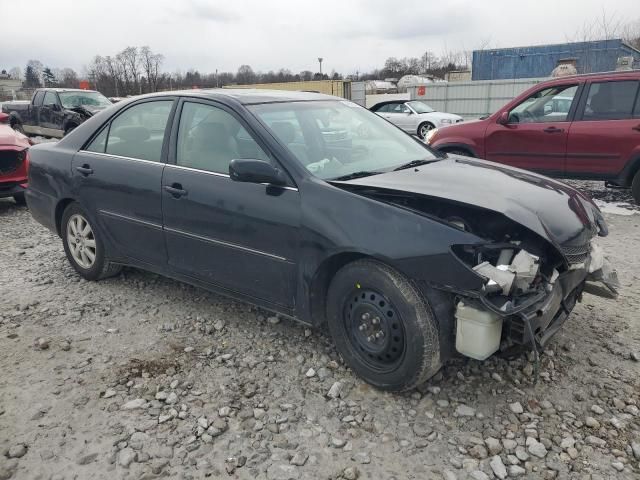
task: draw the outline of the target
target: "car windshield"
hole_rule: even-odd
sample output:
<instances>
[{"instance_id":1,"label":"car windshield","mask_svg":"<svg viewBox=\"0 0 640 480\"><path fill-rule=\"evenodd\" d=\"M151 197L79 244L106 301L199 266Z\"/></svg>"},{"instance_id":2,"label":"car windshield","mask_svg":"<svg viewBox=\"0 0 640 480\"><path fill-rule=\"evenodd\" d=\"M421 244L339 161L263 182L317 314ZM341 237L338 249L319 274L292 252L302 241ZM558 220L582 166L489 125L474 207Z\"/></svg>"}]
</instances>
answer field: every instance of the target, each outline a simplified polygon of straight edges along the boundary
<instances>
[{"instance_id":1,"label":"car windshield","mask_svg":"<svg viewBox=\"0 0 640 480\"><path fill-rule=\"evenodd\" d=\"M328 180L351 176L360 176L388 171L414 161L423 160L433 160L438 159L426 146L375 114L351 101L324 101L276 103L255 105L250 108L267 126L280 141L285 144L298 161L317 177Z\"/></svg>"},{"instance_id":2,"label":"car windshield","mask_svg":"<svg viewBox=\"0 0 640 480\"><path fill-rule=\"evenodd\" d=\"M407 103L417 114L430 113L436 111L432 107L425 103L421 101L412 101Z\"/></svg>"},{"instance_id":3,"label":"car windshield","mask_svg":"<svg viewBox=\"0 0 640 480\"><path fill-rule=\"evenodd\" d=\"M62 105L66 108L70 108L82 106L101 107L106 107L113 104L99 92L80 92L74 91L72 92L60 92L59 95Z\"/></svg>"}]
</instances>

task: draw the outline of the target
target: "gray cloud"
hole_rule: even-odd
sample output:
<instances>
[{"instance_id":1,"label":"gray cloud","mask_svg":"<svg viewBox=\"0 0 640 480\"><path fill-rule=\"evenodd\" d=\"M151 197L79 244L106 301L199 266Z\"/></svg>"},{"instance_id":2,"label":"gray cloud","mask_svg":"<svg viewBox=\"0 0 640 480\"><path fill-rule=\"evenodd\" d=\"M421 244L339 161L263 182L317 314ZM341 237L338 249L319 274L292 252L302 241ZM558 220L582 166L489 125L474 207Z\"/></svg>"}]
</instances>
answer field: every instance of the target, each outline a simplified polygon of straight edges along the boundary
<instances>
[{"instance_id":1,"label":"gray cloud","mask_svg":"<svg viewBox=\"0 0 640 480\"><path fill-rule=\"evenodd\" d=\"M2 0L2 18L13 19L2 23L2 45L0 49L0 68L23 67L33 57L52 67L68 66L80 70L95 54L111 55L130 45L149 45L152 49L165 55L165 69L172 71L196 68L201 71L236 70L242 63L264 71L283 67L296 71L317 69L317 57L324 57L323 69L337 71L347 74L382 66L387 57L419 56L426 50L437 52L474 49L489 41L492 47L563 42L586 23L602 16L602 0L539 0L535 2L506 0L325 0L321 2L306 0L120 0L57 0L53 4L48 0ZM607 14L624 22L640 17L636 0L617 0L607 5Z\"/></svg>"}]
</instances>

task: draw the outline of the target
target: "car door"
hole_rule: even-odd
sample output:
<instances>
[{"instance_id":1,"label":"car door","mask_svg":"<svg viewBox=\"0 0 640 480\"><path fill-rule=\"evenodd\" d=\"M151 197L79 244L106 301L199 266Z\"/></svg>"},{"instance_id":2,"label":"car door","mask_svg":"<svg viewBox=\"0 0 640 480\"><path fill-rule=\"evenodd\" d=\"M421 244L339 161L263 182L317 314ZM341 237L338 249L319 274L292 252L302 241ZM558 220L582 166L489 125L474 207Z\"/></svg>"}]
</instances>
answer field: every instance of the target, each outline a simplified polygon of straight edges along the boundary
<instances>
[{"instance_id":1,"label":"car door","mask_svg":"<svg viewBox=\"0 0 640 480\"><path fill-rule=\"evenodd\" d=\"M62 128L62 109L57 93L53 91L46 91L42 105L40 108L40 122L41 132L43 135L57 137L62 137L63 133Z\"/></svg>"},{"instance_id":2,"label":"car door","mask_svg":"<svg viewBox=\"0 0 640 480\"><path fill-rule=\"evenodd\" d=\"M40 124L40 110L45 96L45 92L41 90L37 90L29 107L29 112L25 119L23 117L23 127L26 133L40 135L42 134Z\"/></svg>"},{"instance_id":3,"label":"car door","mask_svg":"<svg viewBox=\"0 0 640 480\"><path fill-rule=\"evenodd\" d=\"M541 88L514 107L508 113L508 121L491 123L487 128L485 136L485 159L539 172L560 176L564 174L568 134L580 87L579 83L568 83L563 85Z\"/></svg>"},{"instance_id":4,"label":"car door","mask_svg":"<svg viewBox=\"0 0 640 480\"><path fill-rule=\"evenodd\" d=\"M383 113L383 116L400 128L408 132L415 133L416 129L413 125L416 117L410 109L403 103L389 105L389 110Z\"/></svg>"},{"instance_id":5,"label":"car door","mask_svg":"<svg viewBox=\"0 0 640 480\"><path fill-rule=\"evenodd\" d=\"M586 93L579 109L576 119L572 124L569 133L566 168L568 176L587 177L614 177L623 169L634 153L640 150L640 110L634 116L634 105L639 103L640 82L636 80L620 80L618 81L589 81L586 87Z\"/></svg>"},{"instance_id":6,"label":"car door","mask_svg":"<svg viewBox=\"0 0 640 480\"><path fill-rule=\"evenodd\" d=\"M168 131L175 102L173 98L162 97L138 102L122 110L97 133L85 148L79 151L72 160L73 185L76 196L85 209L95 218L109 240L119 254L150 265L166 265L166 249L162 231L161 188L162 173L168 147Z\"/></svg>"},{"instance_id":7,"label":"car door","mask_svg":"<svg viewBox=\"0 0 640 480\"><path fill-rule=\"evenodd\" d=\"M172 164L168 164L163 175L162 210L169 266L177 272L226 289L232 292L257 298L269 303L290 308L294 306L296 267L299 239L300 211L299 192L294 186L284 187L231 181L228 173L230 160L238 158L261 159L276 163L275 159L267 153L265 145L234 111L219 103L184 99L180 108L180 118L175 122L172 146Z\"/></svg>"}]
</instances>

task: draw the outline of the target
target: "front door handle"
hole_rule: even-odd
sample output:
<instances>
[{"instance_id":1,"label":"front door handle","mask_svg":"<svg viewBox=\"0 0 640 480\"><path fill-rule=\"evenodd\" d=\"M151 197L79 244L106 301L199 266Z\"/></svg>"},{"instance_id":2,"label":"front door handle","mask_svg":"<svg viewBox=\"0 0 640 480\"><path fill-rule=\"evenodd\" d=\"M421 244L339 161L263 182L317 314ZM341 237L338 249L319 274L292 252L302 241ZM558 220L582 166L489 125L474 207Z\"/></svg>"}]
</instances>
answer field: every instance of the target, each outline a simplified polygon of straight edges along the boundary
<instances>
[{"instance_id":1,"label":"front door handle","mask_svg":"<svg viewBox=\"0 0 640 480\"><path fill-rule=\"evenodd\" d=\"M175 198L179 198L187 195L188 192L182 188L182 185L178 183L173 183L173 184L163 186L164 190L170 194Z\"/></svg>"},{"instance_id":2,"label":"front door handle","mask_svg":"<svg viewBox=\"0 0 640 480\"><path fill-rule=\"evenodd\" d=\"M640 132L640 124L638 125L637 125L633 127L632 128L632 129Z\"/></svg>"},{"instance_id":3,"label":"front door handle","mask_svg":"<svg viewBox=\"0 0 640 480\"><path fill-rule=\"evenodd\" d=\"M79 172L84 176L88 176L92 174L93 174L93 170L88 164L84 164L81 166L77 166L76 169Z\"/></svg>"},{"instance_id":4,"label":"front door handle","mask_svg":"<svg viewBox=\"0 0 640 480\"><path fill-rule=\"evenodd\" d=\"M560 133L564 132L564 129L560 129L556 127L550 127L543 130L546 133Z\"/></svg>"}]
</instances>

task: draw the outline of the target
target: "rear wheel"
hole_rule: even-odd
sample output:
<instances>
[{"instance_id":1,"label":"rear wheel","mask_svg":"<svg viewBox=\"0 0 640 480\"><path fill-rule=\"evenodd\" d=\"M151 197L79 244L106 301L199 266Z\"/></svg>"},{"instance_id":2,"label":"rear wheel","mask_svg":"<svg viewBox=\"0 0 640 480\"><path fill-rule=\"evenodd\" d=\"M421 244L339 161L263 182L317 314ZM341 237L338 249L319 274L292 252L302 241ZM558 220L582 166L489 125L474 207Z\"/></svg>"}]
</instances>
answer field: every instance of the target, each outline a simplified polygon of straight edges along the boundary
<instances>
[{"instance_id":1,"label":"rear wheel","mask_svg":"<svg viewBox=\"0 0 640 480\"><path fill-rule=\"evenodd\" d=\"M71 124L67 126L64 132L64 136L68 135L68 134L76 128L77 128L77 125L73 124Z\"/></svg>"},{"instance_id":2,"label":"rear wheel","mask_svg":"<svg viewBox=\"0 0 640 480\"><path fill-rule=\"evenodd\" d=\"M115 275L120 272L122 266L109 262L105 255L104 244L95 226L91 224L84 210L76 203L71 203L66 209L63 214L61 231L65 252L69 261L76 271L84 278L88 280L96 280Z\"/></svg>"},{"instance_id":3,"label":"rear wheel","mask_svg":"<svg viewBox=\"0 0 640 480\"><path fill-rule=\"evenodd\" d=\"M436 126L429 122L425 122L421 124L420 124L417 131L418 136L424 140L429 132L435 128L435 127Z\"/></svg>"},{"instance_id":4,"label":"rear wheel","mask_svg":"<svg viewBox=\"0 0 640 480\"><path fill-rule=\"evenodd\" d=\"M637 204L640 204L640 171L638 171L635 175L631 186L633 198Z\"/></svg>"},{"instance_id":5,"label":"rear wheel","mask_svg":"<svg viewBox=\"0 0 640 480\"><path fill-rule=\"evenodd\" d=\"M16 204L21 205L26 205L25 193L18 193L12 196Z\"/></svg>"},{"instance_id":6,"label":"rear wheel","mask_svg":"<svg viewBox=\"0 0 640 480\"><path fill-rule=\"evenodd\" d=\"M398 391L410 389L422 383L435 374L441 366L437 324L427 303L406 277L384 264L371 260L361 260L346 265L335 276L330 285L327 297L328 326L339 352L355 373L371 384L383 390Z\"/></svg>"}]
</instances>

